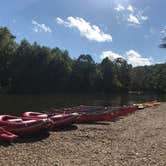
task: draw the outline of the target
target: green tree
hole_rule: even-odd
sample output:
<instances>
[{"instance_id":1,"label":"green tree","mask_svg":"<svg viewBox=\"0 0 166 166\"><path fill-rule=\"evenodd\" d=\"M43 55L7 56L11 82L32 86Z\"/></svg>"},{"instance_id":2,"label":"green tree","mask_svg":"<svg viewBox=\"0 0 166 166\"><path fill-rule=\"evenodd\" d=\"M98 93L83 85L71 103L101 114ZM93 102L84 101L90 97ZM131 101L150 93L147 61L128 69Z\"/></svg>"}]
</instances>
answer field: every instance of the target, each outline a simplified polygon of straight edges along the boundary
<instances>
[{"instance_id":1,"label":"green tree","mask_svg":"<svg viewBox=\"0 0 166 166\"><path fill-rule=\"evenodd\" d=\"M101 66L102 80L102 88L104 92L109 93L114 90L114 83L115 79L114 74L115 74L114 65L112 61L110 60L108 59L110 58L105 58L101 63L100 68Z\"/></svg>"},{"instance_id":2,"label":"green tree","mask_svg":"<svg viewBox=\"0 0 166 166\"><path fill-rule=\"evenodd\" d=\"M47 69L48 78L49 82L50 91L58 92L67 91L69 83L70 77L72 70L72 61L69 56L67 50L63 51L58 48L56 48L51 51L51 57L48 64Z\"/></svg>"},{"instance_id":3,"label":"green tree","mask_svg":"<svg viewBox=\"0 0 166 166\"><path fill-rule=\"evenodd\" d=\"M117 83L119 84L116 84L120 86L118 86L120 89L120 91L127 91L129 90L130 80L130 74L132 67L132 66L127 63L127 61L121 58L117 58L114 62L116 70L116 76L118 81Z\"/></svg>"},{"instance_id":4,"label":"green tree","mask_svg":"<svg viewBox=\"0 0 166 166\"><path fill-rule=\"evenodd\" d=\"M15 52L16 47L15 38L6 27L0 27L0 87L6 87L10 86L11 75L10 68L11 64L13 60L14 50Z\"/></svg>"},{"instance_id":5,"label":"green tree","mask_svg":"<svg viewBox=\"0 0 166 166\"><path fill-rule=\"evenodd\" d=\"M97 69L96 65L94 61L90 55L85 55L83 54L79 56L77 60L75 60L73 66L73 70L71 78L71 86L74 91L86 92L90 92L94 91L97 87L98 86L96 82L98 78L99 74L100 76L100 71L98 70Z\"/></svg>"}]
</instances>

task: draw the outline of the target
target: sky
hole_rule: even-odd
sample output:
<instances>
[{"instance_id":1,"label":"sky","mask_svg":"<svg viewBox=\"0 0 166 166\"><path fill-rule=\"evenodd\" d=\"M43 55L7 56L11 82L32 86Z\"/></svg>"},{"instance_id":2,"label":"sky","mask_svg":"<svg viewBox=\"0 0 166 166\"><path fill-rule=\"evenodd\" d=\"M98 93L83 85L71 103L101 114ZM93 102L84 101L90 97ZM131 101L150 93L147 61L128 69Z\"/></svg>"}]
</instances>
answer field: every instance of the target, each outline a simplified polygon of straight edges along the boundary
<instances>
[{"instance_id":1,"label":"sky","mask_svg":"<svg viewBox=\"0 0 166 166\"><path fill-rule=\"evenodd\" d=\"M103 58L107 57L113 60L120 57L128 61L128 63L134 66L142 66L166 62L166 49L159 48L159 44L161 44L161 38L166 35L166 9L165 11L166 4L166 0L58 0L46 0L48 1L40 0L0 0L0 26L7 26L12 33L16 36L16 40L19 44L20 40L27 39L30 43L36 42L41 45L48 46L52 48L57 47L68 50L71 57L76 58L81 54L90 54L97 63L101 62Z\"/></svg>"}]
</instances>

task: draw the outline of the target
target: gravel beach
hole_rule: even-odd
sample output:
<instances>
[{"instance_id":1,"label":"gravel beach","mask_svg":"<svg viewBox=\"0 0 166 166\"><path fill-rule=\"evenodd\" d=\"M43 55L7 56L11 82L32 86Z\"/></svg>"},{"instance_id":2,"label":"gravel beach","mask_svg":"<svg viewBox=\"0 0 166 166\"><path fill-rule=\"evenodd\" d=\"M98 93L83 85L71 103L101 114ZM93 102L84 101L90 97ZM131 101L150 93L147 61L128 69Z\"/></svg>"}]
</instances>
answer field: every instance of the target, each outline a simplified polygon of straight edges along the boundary
<instances>
[{"instance_id":1,"label":"gravel beach","mask_svg":"<svg viewBox=\"0 0 166 166\"><path fill-rule=\"evenodd\" d=\"M13 145L11 145L0 143L0 165L5 166L70 166L81 166L79 165L88 166L135 166L166 166L166 103L161 103L161 106L154 108L149 108L137 111L134 113L111 122L92 124L80 124L74 125L65 130L54 131L31 138L17 140Z\"/></svg>"}]
</instances>

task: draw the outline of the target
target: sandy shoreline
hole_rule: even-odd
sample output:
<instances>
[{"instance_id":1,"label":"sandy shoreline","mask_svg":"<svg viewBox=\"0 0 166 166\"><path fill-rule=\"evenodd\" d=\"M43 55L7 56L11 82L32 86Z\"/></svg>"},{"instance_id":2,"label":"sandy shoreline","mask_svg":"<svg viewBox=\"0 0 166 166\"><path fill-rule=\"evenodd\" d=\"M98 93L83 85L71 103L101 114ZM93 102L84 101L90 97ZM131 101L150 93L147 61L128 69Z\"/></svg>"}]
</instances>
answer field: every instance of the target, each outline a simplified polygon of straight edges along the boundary
<instances>
[{"instance_id":1,"label":"sandy shoreline","mask_svg":"<svg viewBox=\"0 0 166 166\"><path fill-rule=\"evenodd\" d=\"M44 166L48 165L53 166L71 166L75 165L96 166L100 165L107 166L120 166L118 165L128 166L147 165L145 166L160 165L166 165L166 103L162 103L160 107L154 108L149 108L138 111L114 122L103 123L99 124L81 124L71 127L70 130L64 131L51 131L49 135L47 134L32 139L20 140L12 146L0 144L0 165L6 166L33 165L37 165Z\"/></svg>"}]
</instances>

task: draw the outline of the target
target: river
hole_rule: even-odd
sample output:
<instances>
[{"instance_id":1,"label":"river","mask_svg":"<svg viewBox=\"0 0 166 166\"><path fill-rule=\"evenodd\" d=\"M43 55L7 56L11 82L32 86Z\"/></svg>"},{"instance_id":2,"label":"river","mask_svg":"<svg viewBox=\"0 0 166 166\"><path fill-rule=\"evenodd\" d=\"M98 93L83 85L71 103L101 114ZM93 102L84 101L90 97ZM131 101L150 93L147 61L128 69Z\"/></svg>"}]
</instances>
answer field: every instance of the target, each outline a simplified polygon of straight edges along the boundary
<instances>
[{"instance_id":1,"label":"river","mask_svg":"<svg viewBox=\"0 0 166 166\"><path fill-rule=\"evenodd\" d=\"M114 95L90 94L70 94L65 95L63 94L60 94L56 95L0 95L0 114L8 114L17 115L21 114L26 111L42 111L46 110L51 107L55 107L57 108L64 107L68 107L82 105L92 105L99 106L97 105L108 106L117 106L130 105L134 103L136 103L155 100L162 101L166 101L166 95L150 94L121 94Z\"/></svg>"}]
</instances>

